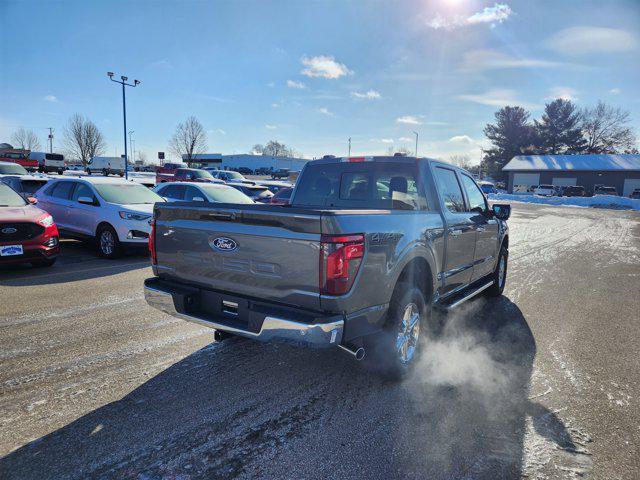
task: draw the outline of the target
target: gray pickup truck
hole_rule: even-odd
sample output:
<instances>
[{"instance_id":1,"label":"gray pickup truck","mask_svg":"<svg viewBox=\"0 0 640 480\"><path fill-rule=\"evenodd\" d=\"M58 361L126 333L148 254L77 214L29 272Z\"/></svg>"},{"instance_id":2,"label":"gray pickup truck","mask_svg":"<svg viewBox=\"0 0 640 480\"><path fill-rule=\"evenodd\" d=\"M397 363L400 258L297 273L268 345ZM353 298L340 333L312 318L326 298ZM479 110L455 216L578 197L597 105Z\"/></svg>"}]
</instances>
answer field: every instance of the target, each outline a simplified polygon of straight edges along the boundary
<instances>
[{"instance_id":1,"label":"gray pickup truck","mask_svg":"<svg viewBox=\"0 0 640 480\"><path fill-rule=\"evenodd\" d=\"M234 334L261 341L283 341L318 347L338 346L361 360L365 355L393 375L402 376L414 362L419 347L428 349L429 333L434 331L432 307L450 309L481 292L496 296L502 294L507 270L509 205L490 205L469 173L452 165L422 157L377 157L328 158L308 162L301 173L288 206L266 205L238 205L195 202L157 203L155 209L150 247L154 277L145 281L145 298L151 306L177 317L213 328L217 341Z\"/></svg>"}]
</instances>

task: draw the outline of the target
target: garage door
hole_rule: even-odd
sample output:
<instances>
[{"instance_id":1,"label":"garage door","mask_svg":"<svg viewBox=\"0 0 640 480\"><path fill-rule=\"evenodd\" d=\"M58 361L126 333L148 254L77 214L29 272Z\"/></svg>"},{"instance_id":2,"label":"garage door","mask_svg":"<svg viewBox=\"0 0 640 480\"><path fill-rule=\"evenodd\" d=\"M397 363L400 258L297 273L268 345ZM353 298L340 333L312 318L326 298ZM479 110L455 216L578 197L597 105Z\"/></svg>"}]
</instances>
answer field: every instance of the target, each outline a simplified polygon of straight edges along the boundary
<instances>
[{"instance_id":1,"label":"garage door","mask_svg":"<svg viewBox=\"0 0 640 480\"><path fill-rule=\"evenodd\" d=\"M624 181L623 192L623 196L628 197L633 190L637 188L640 189L640 179L627 179Z\"/></svg>"},{"instance_id":2,"label":"garage door","mask_svg":"<svg viewBox=\"0 0 640 480\"><path fill-rule=\"evenodd\" d=\"M552 181L552 185L555 186L575 186L577 182L577 178L570 178L560 177L558 178L553 178Z\"/></svg>"},{"instance_id":3,"label":"garage door","mask_svg":"<svg viewBox=\"0 0 640 480\"><path fill-rule=\"evenodd\" d=\"M516 186L520 185L524 186L539 185L540 175L536 173L515 173L513 179L513 190L515 191L517 190Z\"/></svg>"}]
</instances>

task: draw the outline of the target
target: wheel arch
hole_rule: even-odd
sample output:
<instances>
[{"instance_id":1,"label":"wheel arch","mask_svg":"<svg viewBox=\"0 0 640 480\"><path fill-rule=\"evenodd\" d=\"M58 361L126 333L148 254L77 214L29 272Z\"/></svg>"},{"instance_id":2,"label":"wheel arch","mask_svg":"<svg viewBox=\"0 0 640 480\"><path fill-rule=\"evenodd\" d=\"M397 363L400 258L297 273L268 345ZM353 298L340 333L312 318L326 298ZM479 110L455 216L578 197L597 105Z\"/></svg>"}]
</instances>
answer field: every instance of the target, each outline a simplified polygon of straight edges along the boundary
<instances>
[{"instance_id":1,"label":"wheel arch","mask_svg":"<svg viewBox=\"0 0 640 480\"><path fill-rule=\"evenodd\" d=\"M434 279L432 267L426 258L422 256L416 256L406 263L400 273L395 283L392 299L398 286L403 283L409 283L417 285L423 294L428 305L433 300L434 292Z\"/></svg>"},{"instance_id":2,"label":"wheel arch","mask_svg":"<svg viewBox=\"0 0 640 480\"><path fill-rule=\"evenodd\" d=\"M95 236L96 240L98 240L98 232L104 227L109 227L115 232L117 240L120 241L117 230L114 226L107 221L102 220L104 221L99 222L97 226L96 225Z\"/></svg>"}]
</instances>

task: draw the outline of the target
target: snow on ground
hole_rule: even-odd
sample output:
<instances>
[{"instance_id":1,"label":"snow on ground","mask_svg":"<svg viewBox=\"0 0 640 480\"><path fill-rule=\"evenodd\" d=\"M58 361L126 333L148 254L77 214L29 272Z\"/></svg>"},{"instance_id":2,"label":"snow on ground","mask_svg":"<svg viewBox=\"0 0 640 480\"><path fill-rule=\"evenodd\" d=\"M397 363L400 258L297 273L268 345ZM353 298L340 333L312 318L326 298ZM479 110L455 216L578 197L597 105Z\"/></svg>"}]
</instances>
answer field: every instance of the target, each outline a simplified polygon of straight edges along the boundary
<instances>
[{"instance_id":1,"label":"snow on ground","mask_svg":"<svg viewBox=\"0 0 640 480\"><path fill-rule=\"evenodd\" d=\"M498 193L488 195L489 200L494 201L533 203L560 206L571 206L601 208L640 210L640 199L634 199L623 197L608 195L599 195L591 197L548 197L535 195Z\"/></svg>"}]
</instances>

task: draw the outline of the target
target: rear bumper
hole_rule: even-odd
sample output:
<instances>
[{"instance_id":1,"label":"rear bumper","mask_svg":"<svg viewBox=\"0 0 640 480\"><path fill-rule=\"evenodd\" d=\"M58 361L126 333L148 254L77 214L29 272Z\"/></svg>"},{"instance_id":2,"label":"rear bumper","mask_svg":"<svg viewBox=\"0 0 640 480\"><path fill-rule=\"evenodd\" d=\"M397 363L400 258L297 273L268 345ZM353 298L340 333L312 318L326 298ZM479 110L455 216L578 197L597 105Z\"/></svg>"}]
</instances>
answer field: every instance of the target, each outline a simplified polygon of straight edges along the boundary
<instances>
[{"instance_id":1,"label":"rear bumper","mask_svg":"<svg viewBox=\"0 0 640 480\"><path fill-rule=\"evenodd\" d=\"M218 330L264 342L279 342L301 344L312 347L327 347L339 345L342 340L344 328L344 319L340 316L317 317L311 318L307 315L297 315L294 309L277 308L278 313L269 312L263 305L257 305L253 308L252 302L248 302L252 323L243 325L231 316L213 315L201 309L189 310L192 296L199 295L199 289L177 285L155 278L145 280L144 291L146 301L150 306L181 319Z\"/></svg>"}]
</instances>

